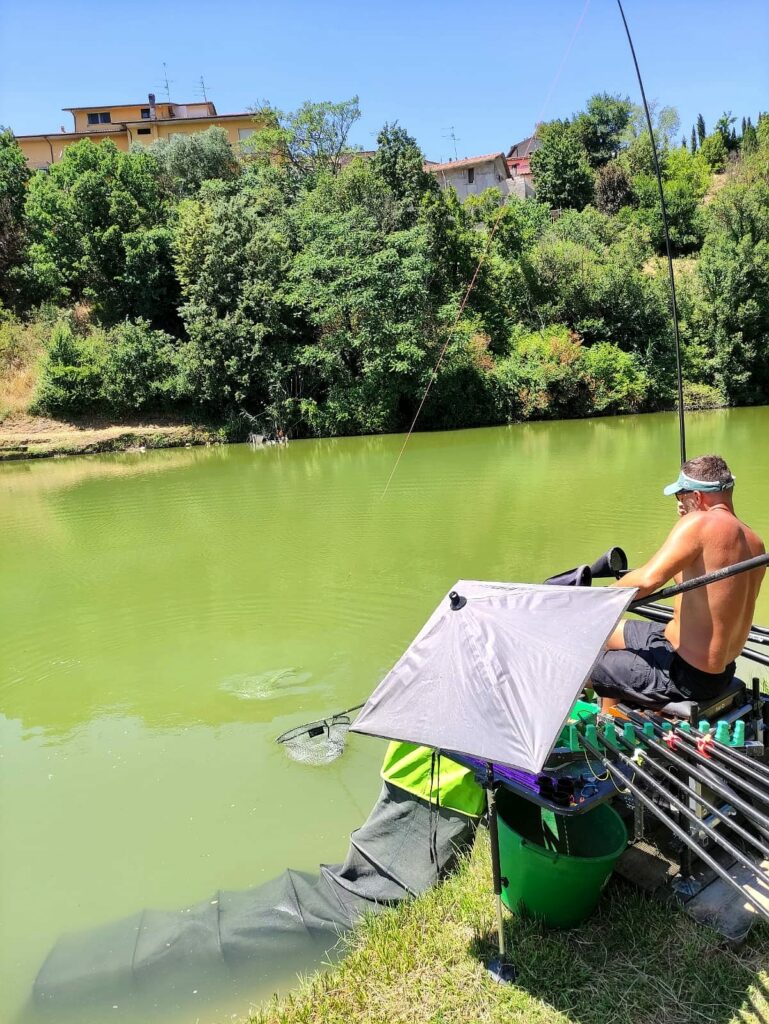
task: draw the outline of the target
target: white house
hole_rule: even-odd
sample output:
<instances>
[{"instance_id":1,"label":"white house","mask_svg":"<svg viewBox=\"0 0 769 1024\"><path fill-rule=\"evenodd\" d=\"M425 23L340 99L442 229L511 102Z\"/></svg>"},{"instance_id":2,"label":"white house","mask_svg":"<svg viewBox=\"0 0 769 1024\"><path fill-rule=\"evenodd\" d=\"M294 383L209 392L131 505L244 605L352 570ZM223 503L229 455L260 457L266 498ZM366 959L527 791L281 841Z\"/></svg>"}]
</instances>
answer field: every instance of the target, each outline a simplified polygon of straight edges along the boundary
<instances>
[{"instance_id":1,"label":"white house","mask_svg":"<svg viewBox=\"0 0 769 1024\"><path fill-rule=\"evenodd\" d=\"M511 177L509 166L504 153L499 152L442 163L425 163L425 169L436 176L441 188L454 187L461 201L472 195L478 195L490 188L497 188L503 197L513 194L519 195L523 199L534 192L524 179Z\"/></svg>"}]
</instances>

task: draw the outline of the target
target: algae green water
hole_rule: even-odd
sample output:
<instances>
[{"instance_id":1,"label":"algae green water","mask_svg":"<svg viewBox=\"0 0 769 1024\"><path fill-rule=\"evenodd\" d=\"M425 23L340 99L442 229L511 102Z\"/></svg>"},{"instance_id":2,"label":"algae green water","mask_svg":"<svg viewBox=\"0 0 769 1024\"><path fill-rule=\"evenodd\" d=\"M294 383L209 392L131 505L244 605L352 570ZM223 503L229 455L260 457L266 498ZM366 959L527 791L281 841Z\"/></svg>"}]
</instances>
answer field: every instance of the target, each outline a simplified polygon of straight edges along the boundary
<instances>
[{"instance_id":1,"label":"algae green water","mask_svg":"<svg viewBox=\"0 0 769 1024\"><path fill-rule=\"evenodd\" d=\"M29 996L34 976L57 937L134 914L144 906L178 911L223 889L247 889L291 867L309 870L342 857L350 831L364 819L379 789L380 742L352 735L343 758L321 769L291 763L273 739L292 725L361 701L396 659L449 587L459 578L536 581L621 544L635 565L658 544L675 518L674 503L660 492L678 471L677 419L668 414L521 426L413 436L386 496L381 497L403 437L310 441L258 451L242 446L0 465L0 619L4 631L0 656L0 963L0 1021L12 1021ZM769 534L769 408L695 414L688 417L689 453L722 452L737 475L736 509L767 538ZM266 990L243 981L226 993L173 991L144 1022L223 1021L292 981L299 964L287 964ZM769 584L762 595L756 619L769 623ZM82 1008L80 1024L103 1020ZM113 1020L124 1015L117 995Z\"/></svg>"}]
</instances>

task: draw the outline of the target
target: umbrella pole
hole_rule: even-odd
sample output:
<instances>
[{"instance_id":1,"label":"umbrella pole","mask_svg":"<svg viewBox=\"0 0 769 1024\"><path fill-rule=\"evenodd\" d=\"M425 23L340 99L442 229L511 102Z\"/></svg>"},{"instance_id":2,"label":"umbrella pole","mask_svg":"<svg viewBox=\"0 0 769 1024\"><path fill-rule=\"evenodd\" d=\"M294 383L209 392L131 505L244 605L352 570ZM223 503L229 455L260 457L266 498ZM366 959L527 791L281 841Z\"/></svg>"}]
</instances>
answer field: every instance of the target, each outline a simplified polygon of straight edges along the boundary
<instances>
[{"instance_id":1,"label":"umbrella pole","mask_svg":"<svg viewBox=\"0 0 769 1024\"><path fill-rule=\"evenodd\" d=\"M487 965L487 971L496 982L505 984L514 982L516 974L514 965L508 961L506 952L501 895L502 889L502 881L499 850L498 817L493 781L493 766L489 762L487 770L487 783L486 788L488 815L488 826L490 835L493 885L497 923L498 941L498 957L491 959Z\"/></svg>"}]
</instances>

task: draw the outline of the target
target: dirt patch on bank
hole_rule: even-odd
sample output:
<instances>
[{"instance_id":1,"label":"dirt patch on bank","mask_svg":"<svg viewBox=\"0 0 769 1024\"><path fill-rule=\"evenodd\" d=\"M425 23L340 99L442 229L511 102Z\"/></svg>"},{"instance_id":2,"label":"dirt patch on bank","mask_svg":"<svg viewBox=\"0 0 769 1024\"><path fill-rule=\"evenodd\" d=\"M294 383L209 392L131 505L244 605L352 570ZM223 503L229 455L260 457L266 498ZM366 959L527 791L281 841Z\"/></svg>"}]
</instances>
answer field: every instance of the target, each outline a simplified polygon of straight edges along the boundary
<instances>
[{"instance_id":1,"label":"dirt patch on bank","mask_svg":"<svg viewBox=\"0 0 769 1024\"><path fill-rule=\"evenodd\" d=\"M86 423L67 421L17 414L9 417L0 423L0 461L68 455L137 450L222 443L224 439L218 431L205 426L160 420L156 422L139 421L121 422L90 420Z\"/></svg>"}]
</instances>

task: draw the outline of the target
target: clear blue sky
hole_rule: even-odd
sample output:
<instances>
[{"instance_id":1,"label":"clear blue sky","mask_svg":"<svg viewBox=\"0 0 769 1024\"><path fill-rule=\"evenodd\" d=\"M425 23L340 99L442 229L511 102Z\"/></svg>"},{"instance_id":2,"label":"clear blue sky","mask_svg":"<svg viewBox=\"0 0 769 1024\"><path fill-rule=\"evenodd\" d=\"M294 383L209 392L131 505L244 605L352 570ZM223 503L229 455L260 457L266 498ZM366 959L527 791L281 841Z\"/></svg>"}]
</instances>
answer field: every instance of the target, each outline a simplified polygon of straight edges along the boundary
<instances>
[{"instance_id":1,"label":"clear blue sky","mask_svg":"<svg viewBox=\"0 0 769 1024\"><path fill-rule=\"evenodd\" d=\"M363 113L352 141L371 149L377 129L387 120L397 120L416 137L429 158L453 156L449 133L454 125L459 157L502 149L530 132L537 119L569 115L595 91L619 92L640 99L615 0L592 0L549 102L545 101L586 0L537 0L533 3L472 3L467 0L392 0L374 5L348 0L290 0L243 2L163 2L100 0L1 0L0 5L0 122L23 134L71 128L71 118L60 107L142 101L150 90L164 97L163 62L167 63L173 101L184 102L198 98L200 74L220 113L240 112L264 98L287 110L306 100L343 99L358 93ZM697 113L702 111L709 129L725 108L739 117L769 108L769 2L760 0L624 0L649 98L677 106L686 136Z\"/></svg>"}]
</instances>

